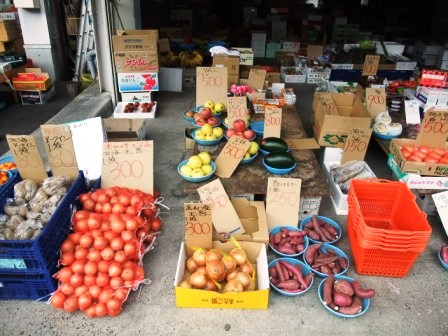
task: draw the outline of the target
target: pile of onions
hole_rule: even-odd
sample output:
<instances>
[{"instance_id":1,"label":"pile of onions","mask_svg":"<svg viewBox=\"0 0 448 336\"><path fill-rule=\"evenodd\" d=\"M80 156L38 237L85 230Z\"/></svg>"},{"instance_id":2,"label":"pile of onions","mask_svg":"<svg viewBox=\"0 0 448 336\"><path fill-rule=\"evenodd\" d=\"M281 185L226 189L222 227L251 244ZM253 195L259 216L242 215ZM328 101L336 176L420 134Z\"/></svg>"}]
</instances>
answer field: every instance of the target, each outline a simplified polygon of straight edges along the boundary
<instances>
[{"instance_id":1,"label":"pile of onions","mask_svg":"<svg viewBox=\"0 0 448 336\"><path fill-rule=\"evenodd\" d=\"M144 217L130 211L106 213L83 209L76 212L72 219L73 231L61 245L59 263L63 266L54 276L60 283L57 291L52 295L51 304L55 307L71 313L81 309L88 317L115 316L121 313L123 304L132 289L136 288L144 279L144 269L138 264L145 251L145 239L150 233L160 231L160 220L156 215L157 211L151 216ZM119 200L113 205L119 204L128 210L132 207L138 208L141 214L144 201L141 197L145 195L147 201L154 200L151 195L125 188L116 188L101 189L91 193L80 195L80 203L89 205L89 200L94 201L96 205L103 205ZM140 230L145 230L143 237Z\"/></svg>"},{"instance_id":2,"label":"pile of onions","mask_svg":"<svg viewBox=\"0 0 448 336\"><path fill-rule=\"evenodd\" d=\"M191 256L186 261L186 267L190 275L187 279L181 282L178 286L184 288L201 289L211 291L233 292L252 291L255 289L254 275L254 267L247 258L245 251L240 248L233 249L227 254L218 249L204 249L200 248L195 250Z\"/></svg>"}]
</instances>

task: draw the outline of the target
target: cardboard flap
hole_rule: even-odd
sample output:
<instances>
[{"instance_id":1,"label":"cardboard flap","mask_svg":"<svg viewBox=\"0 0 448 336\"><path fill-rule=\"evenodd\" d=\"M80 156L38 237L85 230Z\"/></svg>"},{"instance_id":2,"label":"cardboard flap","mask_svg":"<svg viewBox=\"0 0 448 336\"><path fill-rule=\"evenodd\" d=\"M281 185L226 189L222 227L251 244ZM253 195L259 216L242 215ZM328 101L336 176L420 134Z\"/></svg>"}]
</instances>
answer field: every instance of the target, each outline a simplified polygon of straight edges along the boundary
<instances>
[{"instance_id":1,"label":"cardboard flap","mask_svg":"<svg viewBox=\"0 0 448 336\"><path fill-rule=\"evenodd\" d=\"M307 138L303 139L285 139L285 141L288 145L290 149L295 150L315 149L319 149L320 147L315 138Z\"/></svg>"},{"instance_id":2,"label":"cardboard flap","mask_svg":"<svg viewBox=\"0 0 448 336\"><path fill-rule=\"evenodd\" d=\"M319 45L309 45L307 48L307 59L315 59L319 57L323 54L323 46Z\"/></svg>"},{"instance_id":3,"label":"cardboard flap","mask_svg":"<svg viewBox=\"0 0 448 336\"><path fill-rule=\"evenodd\" d=\"M139 130L143 125L145 123L145 119L136 119L116 118L106 118L108 119L103 119L103 123L105 128L107 132L135 132Z\"/></svg>"},{"instance_id":4,"label":"cardboard flap","mask_svg":"<svg viewBox=\"0 0 448 336\"><path fill-rule=\"evenodd\" d=\"M426 112L423 119L420 130L415 142L417 146L424 145L434 148L434 147L445 148L445 144L447 140L448 136L448 110L437 110L432 108Z\"/></svg>"}]
</instances>

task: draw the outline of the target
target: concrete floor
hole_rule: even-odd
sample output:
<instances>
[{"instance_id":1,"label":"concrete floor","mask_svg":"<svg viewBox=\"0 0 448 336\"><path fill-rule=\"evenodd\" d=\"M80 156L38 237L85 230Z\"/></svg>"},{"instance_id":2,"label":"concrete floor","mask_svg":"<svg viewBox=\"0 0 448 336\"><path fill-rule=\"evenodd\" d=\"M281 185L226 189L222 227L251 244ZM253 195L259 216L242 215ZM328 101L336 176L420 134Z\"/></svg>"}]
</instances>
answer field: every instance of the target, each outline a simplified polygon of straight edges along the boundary
<instances>
[{"instance_id":1,"label":"concrete floor","mask_svg":"<svg viewBox=\"0 0 448 336\"><path fill-rule=\"evenodd\" d=\"M317 296L317 289L320 279L316 278L312 289L304 295L296 298L288 298L271 291L268 311L176 308L173 283L180 244L183 239L183 203L199 199L197 194L184 195L181 180L176 171L177 164L189 155L184 151L184 128L188 126L181 113L195 105L193 89L187 89L182 93L159 93L158 98L158 109L156 118L150 121L148 127L148 138L155 141L155 186L165 198L164 204L170 207L170 211L162 214L164 224L157 248L144 257L145 272L151 283L132 293L124 306L124 310L118 317L89 319L81 312L71 314L63 312L41 302L19 301L0 301L0 335L209 335L294 335L303 334L328 335L448 335L447 311L448 293L446 286L447 273L439 264L437 253L446 236L439 221L433 217L429 218L433 229L432 237L425 251L419 257L407 277L397 278L362 276L357 274L354 267L346 230L346 216L336 216L328 196L323 199L319 214L335 219L342 227L342 237L336 245L349 255L351 265L347 275L359 279L368 286L376 289L377 295L372 301L369 311L363 316L353 319L342 319L332 315L322 306ZM368 152L367 161L379 178L392 178L386 164L386 155L373 141ZM296 88L298 99L297 107L306 126L309 119L313 87L304 85ZM269 250L268 260L276 258ZM80 109L84 110L89 105L82 105Z\"/></svg>"}]
</instances>

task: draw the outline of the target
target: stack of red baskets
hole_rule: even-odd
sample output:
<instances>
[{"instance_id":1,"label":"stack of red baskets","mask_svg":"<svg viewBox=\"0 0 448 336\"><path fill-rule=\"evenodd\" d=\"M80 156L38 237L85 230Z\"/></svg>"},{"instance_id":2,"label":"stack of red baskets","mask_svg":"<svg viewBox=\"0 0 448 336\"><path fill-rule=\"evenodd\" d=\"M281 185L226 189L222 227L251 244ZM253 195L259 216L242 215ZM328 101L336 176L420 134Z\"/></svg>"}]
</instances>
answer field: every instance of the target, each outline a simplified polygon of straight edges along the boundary
<instances>
[{"instance_id":1,"label":"stack of red baskets","mask_svg":"<svg viewBox=\"0 0 448 336\"><path fill-rule=\"evenodd\" d=\"M348 197L349 209L348 213L347 230L357 273L362 274L379 276L402 277L406 276L420 253L424 251L430 238L432 230L426 218L426 214L420 210L415 201L415 196L404 183L384 180L353 180L350 186Z\"/></svg>"}]
</instances>

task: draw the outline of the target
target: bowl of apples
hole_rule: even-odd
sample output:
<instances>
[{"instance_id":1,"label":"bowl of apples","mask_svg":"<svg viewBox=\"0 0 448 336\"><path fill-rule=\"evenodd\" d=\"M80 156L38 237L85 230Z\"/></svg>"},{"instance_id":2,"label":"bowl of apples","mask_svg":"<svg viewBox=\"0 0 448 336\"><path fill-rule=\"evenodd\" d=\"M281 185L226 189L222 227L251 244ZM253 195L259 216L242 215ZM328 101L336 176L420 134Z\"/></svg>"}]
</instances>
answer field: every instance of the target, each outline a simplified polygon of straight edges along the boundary
<instances>
[{"instance_id":1,"label":"bowl of apples","mask_svg":"<svg viewBox=\"0 0 448 336\"><path fill-rule=\"evenodd\" d=\"M245 165L250 163L254 161L258 155L259 146L257 142L253 141L251 141L250 144L250 146L242 160L240 161L240 165Z\"/></svg>"},{"instance_id":2,"label":"bowl of apples","mask_svg":"<svg viewBox=\"0 0 448 336\"><path fill-rule=\"evenodd\" d=\"M217 127L213 128L210 124L204 124L201 128L197 128L192 131L191 135L194 140L198 145L207 146L212 146L216 145L221 141L224 136L224 132L221 127Z\"/></svg>"},{"instance_id":3,"label":"bowl of apples","mask_svg":"<svg viewBox=\"0 0 448 336\"><path fill-rule=\"evenodd\" d=\"M221 123L221 119L212 113L212 109L204 106L198 111L196 115L194 115L194 119L192 122L193 126L197 127L198 128L203 126L206 124L208 124L213 127L218 127Z\"/></svg>"},{"instance_id":4,"label":"bowl of apples","mask_svg":"<svg viewBox=\"0 0 448 336\"><path fill-rule=\"evenodd\" d=\"M178 168L178 172L182 178L189 182L197 183L206 181L210 179L213 175L216 170L216 165L211 159L210 153L203 151L199 153L191 156L186 160L179 163Z\"/></svg>"},{"instance_id":5,"label":"bowl of apples","mask_svg":"<svg viewBox=\"0 0 448 336\"><path fill-rule=\"evenodd\" d=\"M254 140L256 136L255 132L247 127L245 121L241 119L236 119L233 123L233 128L231 128L227 129L224 133L224 137L228 140L229 139L234 135L238 136L250 141Z\"/></svg>"}]
</instances>

